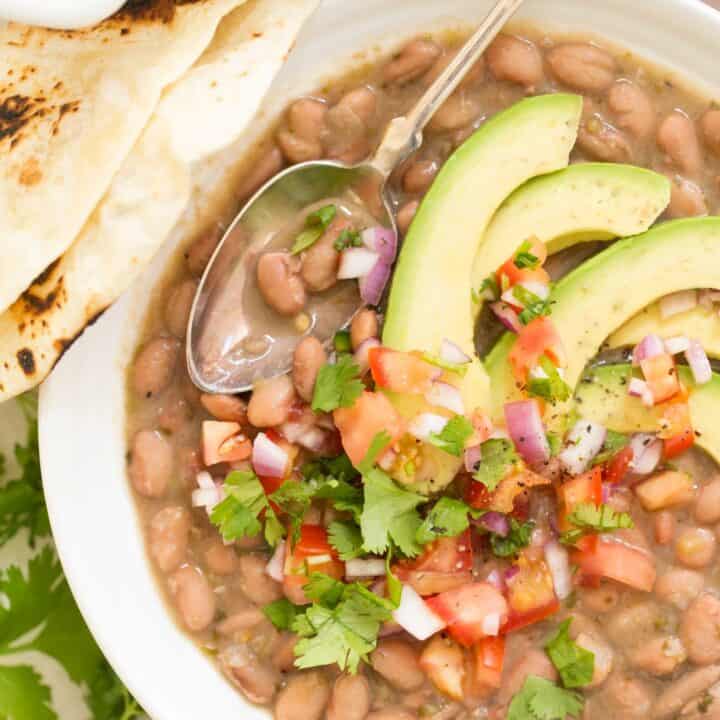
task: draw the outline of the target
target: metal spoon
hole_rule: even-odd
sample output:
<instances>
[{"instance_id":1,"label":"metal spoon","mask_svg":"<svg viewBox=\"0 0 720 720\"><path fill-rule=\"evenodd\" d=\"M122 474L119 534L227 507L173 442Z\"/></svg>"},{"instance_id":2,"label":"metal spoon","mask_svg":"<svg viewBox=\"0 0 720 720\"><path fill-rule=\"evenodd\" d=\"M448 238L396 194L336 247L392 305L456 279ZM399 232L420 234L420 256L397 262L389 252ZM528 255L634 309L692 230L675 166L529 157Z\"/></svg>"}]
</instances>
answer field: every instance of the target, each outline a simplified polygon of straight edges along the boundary
<instances>
[{"instance_id":1,"label":"metal spoon","mask_svg":"<svg viewBox=\"0 0 720 720\"><path fill-rule=\"evenodd\" d=\"M391 171L421 146L423 128L464 77L524 0L498 0L476 31L406 116L396 118L390 123L374 156L368 161L352 166L332 161L312 161L292 166L269 180L251 199L233 220L212 257L201 280L192 306L187 335L187 362L191 380L204 391L214 393L236 393L250 390L255 382L283 374L290 371L295 344L309 331L322 342L327 342L338 329L346 325L362 304L355 281L344 282L320 295L314 295L306 309L306 327L298 326L293 320L276 318L263 301L255 283L255 265L260 253L272 249L275 236L268 228L276 228L280 217L290 221L315 203L332 198L343 198L352 206L372 207L374 223L397 231L386 184Z\"/></svg>"}]
</instances>

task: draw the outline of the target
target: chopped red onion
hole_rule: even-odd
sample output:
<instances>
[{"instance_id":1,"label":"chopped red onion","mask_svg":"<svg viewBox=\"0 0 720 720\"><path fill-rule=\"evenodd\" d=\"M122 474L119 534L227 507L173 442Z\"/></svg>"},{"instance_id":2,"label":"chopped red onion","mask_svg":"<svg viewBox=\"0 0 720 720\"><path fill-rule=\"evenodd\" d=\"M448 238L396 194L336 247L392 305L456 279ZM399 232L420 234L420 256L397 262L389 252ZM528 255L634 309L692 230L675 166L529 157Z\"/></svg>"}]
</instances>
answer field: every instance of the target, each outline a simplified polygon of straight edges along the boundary
<instances>
[{"instance_id":1,"label":"chopped red onion","mask_svg":"<svg viewBox=\"0 0 720 720\"><path fill-rule=\"evenodd\" d=\"M502 593L504 593L506 589L505 581L503 575L497 569L493 569L486 577L485 581L497 589Z\"/></svg>"},{"instance_id":2,"label":"chopped red onion","mask_svg":"<svg viewBox=\"0 0 720 720\"><path fill-rule=\"evenodd\" d=\"M569 558L567 550L560 543L555 540L551 540L546 544L544 549L545 559L553 580L555 593L560 601L565 599L572 593L572 578L569 565Z\"/></svg>"},{"instance_id":3,"label":"chopped red onion","mask_svg":"<svg viewBox=\"0 0 720 720\"><path fill-rule=\"evenodd\" d=\"M327 438L327 433L323 430L317 427L310 427L301 434L297 441L299 445L312 452L319 453L324 449Z\"/></svg>"},{"instance_id":4,"label":"chopped red onion","mask_svg":"<svg viewBox=\"0 0 720 720\"><path fill-rule=\"evenodd\" d=\"M382 298L383 294L391 275L391 265L381 260L378 261L367 274L359 279L359 289L362 300L368 305L378 305Z\"/></svg>"},{"instance_id":5,"label":"chopped red onion","mask_svg":"<svg viewBox=\"0 0 720 720\"><path fill-rule=\"evenodd\" d=\"M512 565L505 571L504 575L504 579L505 583L512 581L519 573L520 569L517 565Z\"/></svg>"},{"instance_id":6,"label":"chopped red onion","mask_svg":"<svg viewBox=\"0 0 720 720\"><path fill-rule=\"evenodd\" d=\"M381 226L374 227L365 229L361 234L361 239L364 245L370 250L378 254L383 262L390 265L394 262L397 254L397 235L390 229L385 228Z\"/></svg>"},{"instance_id":7,"label":"chopped red onion","mask_svg":"<svg viewBox=\"0 0 720 720\"><path fill-rule=\"evenodd\" d=\"M670 294L663 297L659 302L660 317L664 320L675 315L695 308L698 304L697 291L693 290L686 290Z\"/></svg>"},{"instance_id":8,"label":"chopped red onion","mask_svg":"<svg viewBox=\"0 0 720 720\"><path fill-rule=\"evenodd\" d=\"M284 576L284 570L286 551L286 541L279 543L271 559L266 566L265 571L267 575L277 582L283 582Z\"/></svg>"},{"instance_id":9,"label":"chopped red onion","mask_svg":"<svg viewBox=\"0 0 720 720\"><path fill-rule=\"evenodd\" d=\"M425 394L425 398L430 405L444 408L459 415L463 415L465 411L462 396L460 390L454 386L450 384L442 382L434 382Z\"/></svg>"},{"instance_id":10,"label":"chopped red onion","mask_svg":"<svg viewBox=\"0 0 720 720\"><path fill-rule=\"evenodd\" d=\"M633 452L633 458L630 466L633 473L643 475L653 472L661 460L663 448L663 442L654 435L645 433L638 433L633 435L630 442L630 446Z\"/></svg>"},{"instance_id":11,"label":"chopped red onion","mask_svg":"<svg viewBox=\"0 0 720 720\"><path fill-rule=\"evenodd\" d=\"M645 360L664 353L665 349L662 339L658 335L650 334L643 338L633 351L632 360L632 366L639 366Z\"/></svg>"},{"instance_id":12,"label":"chopped red onion","mask_svg":"<svg viewBox=\"0 0 720 720\"><path fill-rule=\"evenodd\" d=\"M445 621L435 614L415 590L409 585L403 585L400 603L397 609L393 611L393 618L407 632L418 640L423 641L447 627Z\"/></svg>"},{"instance_id":13,"label":"chopped red onion","mask_svg":"<svg viewBox=\"0 0 720 720\"><path fill-rule=\"evenodd\" d=\"M293 444L297 443L302 436L308 429L308 424L301 422L288 421L280 426L279 430L283 437L289 442Z\"/></svg>"},{"instance_id":14,"label":"chopped red onion","mask_svg":"<svg viewBox=\"0 0 720 720\"><path fill-rule=\"evenodd\" d=\"M517 314L510 305L504 302L495 302L490 304L490 308L505 328L515 333L519 333L522 327L519 318Z\"/></svg>"},{"instance_id":15,"label":"chopped red onion","mask_svg":"<svg viewBox=\"0 0 720 720\"><path fill-rule=\"evenodd\" d=\"M205 471L197 472L196 480L198 487L202 489L215 489L216 486L215 482L209 472Z\"/></svg>"},{"instance_id":16,"label":"chopped red onion","mask_svg":"<svg viewBox=\"0 0 720 720\"><path fill-rule=\"evenodd\" d=\"M529 465L537 465L548 461L550 457L550 450L537 402L533 400L525 400L505 404L504 411L508 432L518 452Z\"/></svg>"},{"instance_id":17,"label":"chopped red onion","mask_svg":"<svg viewBox=\"0 0 720 720\"><path fill-rule=\"evenodd\" d=\"M386 572L385 561L381 558L371 558L369 559L353 559L346 562L345 567L345 575L347 578L372 577L384 576Z\"/></svg>"},{"instance_id":18,"label":"chopped red onion","mask_svg":"<svg viewBox=\"0 0 720 720\"><path fill-rule=\"evenodd\" d=\"M426 441L430 435L440 433L448 422L449 418L433 413L422 413L414 418L408 425L408 432L420 440Z\"/></svg>"},{"instance_id":19,"label":"chopped red onion","mask_svg":"<svg viewBox=\"0 0 720 720\"><path fill-rule=\"evenodd\" d=\"M441 343L439 357L445 362L459 365L469 363L471 359L457 344L447 339L443 339Z\"/></svg>"},{"instance_id":20,"label":"chopped red onion","mask_svg":"<svg viewBox=\"0 0 720 720\"><path fill-rule=\"evenodd\" d=\"M666 352L672 355L676 355L684 352L690 347L690 339L684 336L674 336L676 337L669 338L664 341Z\"/></svg>"},{"instance_id":21,"label":"chopped red onion","mask_svg":"<svg viewBox=\"0 0 720 720\"><path fill-rule=\"evenodd\" d=\"M380 226L376 226L362 231L361 239L368 250L378 255L379 260L360 280L359 287L361 296L364 302L370 305L377 305L380 301L391 274L391 269L397 254L397 235L391 230Z\"/></svg>"},{"instance_id":22,"label":"chopped red onion","mask_svg":"<svg viewBox=\"0 0 720 720\"><path fill-rule=\"evenodd\" d=\"M481 448L479 444L466 449L464 455L464 460L465 470L468 472L474 472L481 459Z\"/></svg>"},{"instance_id":23,"label":"chopped red onion","mask_svg":"<svg viewBox=\"0 0 720 720\"><path fill-rule=\"evenodd\" d=\"M696 340L692 339L687 350L685 352L685 356L694 378L696 384L700 385L708 383L712 378L712 369L708 357L701 344Z\"/></svg>"},{"instance_id":24,"label":"chopped red onion","mask_svg":"<svg viewBox=\"0 0 720 720\"><path fill-rule=\"evenodd\" d=\"M281 478L285 476L288 462L288 456L285 450L272 441L263 433L259 433L253 442L252 459L253 468L258 475L270 477Z\"/></svg>"},{"instance_id":25,"label":"chopped red onion","mask_svg":"<svg viewBox=\"0 0 720 720\"><path fill-rule=\"evenodd\" d=\"M485 616L481 622L481 629L485 636L497 636L499 633L501 621L501 617L499 613L490 613Z\"/></svg>"},{"instance_id":26,"label":"chopped red onion","mask_svg":"<svg viewBox=\"0 0 720 720\"><path fill-rule=\"evenodd\" d=\"M631 396L641 398L644 405L651 408L654 404L654 398L651 390L646 381L639 378L632 377L628 385L628 394Z\"/></svg>"},{"instance_id":27,"label":"chopped red onion","mask_svg":"<svg viewBox=\"0 0 720 720\"><path fill-rule=\"evenodd\" d=\"M341 280L359 278L368 275L380 259L380 254L361 247L351 247L344 250L340 253L340 261L337 274L337 278Z\"/></svg>"},{"instance_id":28,"label":"chopped red onion","mask_svg":"<svg viewBox=\"0 0 720 720\"><path fill-rule=\"evenodd\" d=\"M361 376L369 369L369 352L371 348L380 346L380 341L374 336L363 341L358 347L354 354L354 362L359 367Z\"/></svg>"},{"instance_id":29,"label":"chopped red onion","mask_svg":"<svg viewBox=\"0 0 720 720\"><path fill-rule=\"evenodd\" d=\"M507 516L498 512L491 511L486 513L479 518L479 524L481 525L491 532L505 538L509 534L510 528Z\"/></svg>"},{"instance_id":30,"label":"chopped red onion","mask_svg":"<svg viewBox=\"0 0 720 720\"><path fill-rule=\"evenodd\" d=\"M574 475L583 473L591 461L600 451L605 441L607 434L606 428L598 423L586 420L579 420L574 426L570 433L565 447L558 455L561 464L565 470Z\"/></svg>"}]
</instances>

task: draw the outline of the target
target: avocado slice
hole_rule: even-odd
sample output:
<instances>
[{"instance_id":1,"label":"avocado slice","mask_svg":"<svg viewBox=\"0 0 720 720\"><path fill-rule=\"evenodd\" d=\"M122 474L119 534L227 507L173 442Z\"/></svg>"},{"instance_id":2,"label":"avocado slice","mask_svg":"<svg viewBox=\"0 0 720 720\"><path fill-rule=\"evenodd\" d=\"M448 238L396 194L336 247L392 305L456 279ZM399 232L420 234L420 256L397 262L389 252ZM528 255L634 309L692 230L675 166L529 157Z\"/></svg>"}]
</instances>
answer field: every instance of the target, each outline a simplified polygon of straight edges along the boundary
<instances>
[{"instance_id":1,"label":"avocado slice","mask_svg":"<svg viewBox=\"0 0 720 720\"><path fill-rule=\"evenodd\" d=\"M583 418L601 423L609 429L623 433L646 432L658 432L662 408L647 408L636 398L630 397L627 392L627 385L632 374L632 367L628 364L595 366L587 371L576 389L575 400L579 412ZM714 373L710 382L696 387L691 372L687 367L679 366L680 378L690 391L689 402L693 425L697 433L696 444L707 452L715 461L720 462L720 426L717 422L717 409L720 405L720 375Z\"/></svg>"},{"instance_id":2,"label":"avocado slice","mask_svg":"<svg viewBox=\"0 0 720 720\"><path fill-rule=\"evenodd\" d=\"M720 316L716 310L698 307L662 320L658 303L653 303L636 315L610 336L607 343L610 348L616 348L626 346L634 346L650 333L656 333L666 338L681 335L700 340L707 353L714 357L720 357Z\"/></svg>"},{"instance_id":3,"label":"avocado slice","mask_svg":"<svg viewBox=\"0 0 720 720\"><path fill-rule=\"evenodd\" d=\"M720 217L709 217L678 220L662 224L641 235L621 240L584 263L557 283L550 296L552 304L552 318L565 347L568 362L564 378L571 388L575 387L589 361L597 354L604 340L616 329L646 306L665 294L697 287L720 287L720 266L712 260L720 250ZM509 333L502 337L487 357L485 363L493 390L490 408L494 420L502 420L504 403L518 397L519 392L511 371L508 356L516 337ZM559 403L550 407L546 415L548 426L556 430L563 426L569 414L569 403Z\"/></svg>"},{"instance_id":4,"label":"avocado slice","mask_svg":"<svg viewBox=\"0 0 720 720\"><path fill-rule=\"evenodd\" d=\"M523 100L485 122L446 162L420 206L404 242L394 273L382 338L385 345L403 351L420 350L437 355L443 338L447 338L461 347L468 356L474 356L471 298L471 267L479 244L494 213L508 195L530 178L566 167L575 141L582 109L582 98L576 95L550 94ZM468 408L484 405L487 396L487 378L480 362L474 359L460 387Z\"/></svg>"},{"instance_id":5,"label":"avocado slice","mask_svg":"<svg viewBox=\"0 0 720 720\"><path fill-rule=\"evenodd\" d=\"M668 205L670 197L670 182L665 176L636 166L606 163L582 163L529 181L510 196L495 214L475 258L472 277L473 287L479 289L484 279L508 259L525 240L534 237L548 245L548 252L552 254L578 243L597 240L605 240L639 234L647 230Z\"/></svg>"}]
</instances>

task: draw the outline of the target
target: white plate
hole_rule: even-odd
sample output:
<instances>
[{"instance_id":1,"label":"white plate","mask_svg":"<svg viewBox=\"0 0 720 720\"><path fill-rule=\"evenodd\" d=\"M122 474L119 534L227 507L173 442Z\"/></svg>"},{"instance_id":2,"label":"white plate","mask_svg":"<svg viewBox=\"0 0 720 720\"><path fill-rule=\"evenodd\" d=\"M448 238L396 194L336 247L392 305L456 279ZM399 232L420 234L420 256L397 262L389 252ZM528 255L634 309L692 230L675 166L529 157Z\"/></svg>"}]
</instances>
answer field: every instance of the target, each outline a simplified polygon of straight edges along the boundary
<instances>
[{"instance_id":1,"label":"white plate","mask_svg":"<svg viewBox=\"0 0 720 720\"><path fill-rule=\"evenodd\" d=\"M125 0L0 0L0 18L28 24L61 29L70 29L81 28L93 25L110 16L124 4Z\"/></svg>"},{"instance_id":2,"label":"white plate","mask_svg":"<svg viewBox=\"0 0 720 720\"><path fill-rule=\"evenodd\" d=\"M248 705L219 675L212 664L174 624L163 603L150 570L125 476L124 407L124 372L136 340L151 291L172 250L171 242L140 281L76 343L41 390L40 431L43 477L55 539L67 575L82 612L108 658L133 693L156 720L227 720L267 718L267 713ZM379 52L420 31L462 25L479 19L490 4L488 0L365 0L361 1L327 0L300 37L291 58L275 84L255 129L259 133L264 123L291 98L319 85L321 80L353 63L353 52ZM712 92L717 70L717 39L720 35L720 16L694 0L529 0L521 17L540 20L547 29L594 32L674 69L683 69L685 75Z\"/></svg>"}]
</instances>

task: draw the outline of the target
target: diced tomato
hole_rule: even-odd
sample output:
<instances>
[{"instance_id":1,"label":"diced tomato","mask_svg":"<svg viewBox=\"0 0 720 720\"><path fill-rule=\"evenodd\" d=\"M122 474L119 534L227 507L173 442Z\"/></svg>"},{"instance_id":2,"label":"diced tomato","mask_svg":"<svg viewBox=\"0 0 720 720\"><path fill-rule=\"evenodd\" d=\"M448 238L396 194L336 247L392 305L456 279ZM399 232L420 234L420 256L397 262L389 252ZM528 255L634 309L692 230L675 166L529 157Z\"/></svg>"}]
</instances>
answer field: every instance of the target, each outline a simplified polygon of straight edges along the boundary
<instances>
[{"instance_id":1,"label":"diced tomato","mask_svg":"<svg viewBox=\"0 0 720 720\"><path fill-rule=\"evenodd\" d=\"M224 462L235 462L247 459L252 454L252 443L241 431L240 423L205 420L202 425L202 441L204 464L208 466Z\"/></svg>"},{"instance_id":2,"label":"diced tomato","mask_svg":"<svg viewBox=\"0 0 720 720\"><path fill-rule=\"evenodd\" d=\"M257 476L260 482L266 495L271 495L281 487L286 481L290 482L294 480L287 480L284 478L280 478L264 476ZM281 508L272 501L269 502L274 512L278 515L282 514Z\"/></svg>"},{"instance_id":3,"label":"diced tomato","mask_svg":"<svg viewBox=\"0 0 720 720\"><path fill-rule=\"evenodd\" d=\"M489 583L477 582L438 595L426 600L429 607L442 619L447 623L449 634L462 645L469 647L490 634L487 625L492 625L493 616L497 616L501 626L506 622L508 614L508 605L502 594Z\"/></svg>"},{"instance_id":4,"label":"diced tomato","mask_svg":"<svg viewBox=\"0 0 720 720\"><path fill-rule=\"evenodd\" d=\"M456 644L449 639L436 634L425 647L419 658L419 665L438 690L449 697L459 701L463 700L464 694L463 688L466 674L465 660L463 650Z\"/></svg>"},{"instance_id":5,"label":"diced tomato","mask_svg":"<svg viewBox=\"0 0 720 720\"><path fill-rule=\"evenodd\" d=\"M677 394L680 390L680 385L677 370L673 356L668 353L664 353L643 360L640 364L644 377L652 394L655 404L665 401Z\"/></svg>"},{"instance_id":6,"label":"diced tomato","mask_svg":"<svg viewBox=\"0 0 720 720\"><path fill-rule=\"evenodd\" d=\"M538 622L555 613L559 608L559 602L555 594L552 576L546 563L541 553L532 549L522 552L515 564L516 574L507 579L509 612L508 620L503 629L504 634Z\"/></svg>"},{"instance_id":7,"label":"diced tomato","mask_svg":"<svg viewBox=\"0 0 720 720\"><path fill-rule=\"evenodd\" d=\"M604 465L603 476L604 481L611 484L615 484L621 482L625 476L633 459L634 454L631 447L626 446L617 453Z\"/></svg>"},{"instance_id":8,"label":"diced tomato","mask_svg":"<svg viewBox=\"0 0 720 720\"><path fill-rule=\"evenodd\" d=\"M513 371L513 375L519 382L524 383L530 370L538 365L540 359L544 354L559 367L564 367L566 363L566 357L561 339L552 321L549 317L544 316L536 318L522 328L509 354L509 358Z\"/></svg>"},{"instance_id":9,"label":"diced tomato","mask_svg":"<svg viewBox=\"0 0 720 720\"><path fill-rule=\"evenodd\" d=\"M474 668L475 680L479 685L490 688L500 688L505 652L505 639L502 635L496 637L487 637L479 641L474 647Z\"/></svg>"},{"instance_id":10,"label":"diced tomato","mask_svg":"<svg viewBox=\"0 0 720 720\"><path fill-rule=\"evenodd\" d=\"M675 457L694 445L695 439L695 434L692 424L689 405L686 401L682 402L675 402L671 401L664 407L662 419L662 429L657 435L664 440L664 458L669 459Z\"/></svg>"},{"instance_id":11,"label":"diced tomato","mask_svg":"<svg viewBox=\"0 0 720 720\"><path fill-rule=\"evenodd\" d=\"M663 458L667 459L671 459L681 454L694 445L695 439L695 434L691 427L680 433L664 440Z\"/></svg>"},{"instance_id":12,"label":"diced tomato","mask_svg":"<svg viewBox=\"0 0 720 720\"><path fill-rule=\"evenodd\" d=\"M515 512L518 499L528 490L533 487L551 484L550 479L526 469L519 472L516 472L502 480L496 489L492 494L491 503L487 506L490 510L507 514Z\"/></svg>"},{"instance_id":13,"label":"diced tomato","mask_svg":"<svg viewBox=\"0 0 720 720\"><path fill-rule=\"evenodd\" d=\"M593 551L580 551L573 553L571 560L579 566L579 570L583 577L601 577L611 579L642 591L650 592L654 585L656 577L656 570L654 561L647 553L620 543L609 541L599 541Z\"/></svg>"},{"instance_id":14,"label":"diced tomato","mask_svg":"<svg viewBox=\"0 0 720 720\"><path fill-rule=\"evenodd\" d=\"M336 579L344 578L345 568L344 563L338 559L335 549L329 544L327 532L324 526L305 524L301 527L300 539L291 551L287 553L285 562L283 586L286 595L297 604L306 604L308 601L302 588L307 583L309 576L315 573L320 573L328 575Z\"/></svg>"},{"instance_id":15,"label":"diced tomato","mask_svg":"<svg viewBox=\"0 0 720 720\"><path fill-rule=\"evenodd\" d=\"M369 350L368 359L373 379L378 387L400 393L408 393L423 394L429 390L434 379L437 379L440 373L439 369L424 360L415 354L397 351L381 347L374 347Z\"/></svg>"},{"instance_id":16,"label":"diced tomato","mask_svg":"<svg viewBox=\"0 0 720 720\"><path fill-rule=\"evenodd\" d=\"M517 252L499 268L496 274L498 283L502 289L504 286L503 277L506 278L505 285L512 286L525 281L538 282L545 284L550 283L550 278L548 274L542 267L547 258L547 246L537 239L534 238L529 240L530 246L528 252L538 258L538 265L535 269L525 268L519 268L515 263Z\"/></svg>"},{"instance_id":17,"label":"diced tomato","mask_svg":"<svg viewBox=\"0 0 720 720\"><path fill-rule=\"evenodd\" d=\"M578 504L585 503L602 504L602 466L597 466L557 487L559 509L558 516L559 529L564 533L573 527L568 518Z\"/></svg>"},{"instance_id":18,"label":"diced tomato","mask_svg":"<svg viewBox=\"0 0 720 720\"><path fill-rule=\"evenodd\" d=\"M484 484L474 480L470 480L465 489L464 498L468 505L475 509L485 509L489 508L492 498L492 494Z\"/></svg>"},{"instance_id":19,"label":"diced tomato","mask_svg":"<svg viewBox=\"0 0 720 720\"><path fill-rule=\"evenodd\" d=\"M390 444L396 440L402 433L404 428L402 418L391 402L384 394L364 391L350 408L338 408L333 413L334 421L340 433L343 447L351 461L356 465L362 461L376 435L384 430L390 437Z\"/></svg>"}]
</instances>

